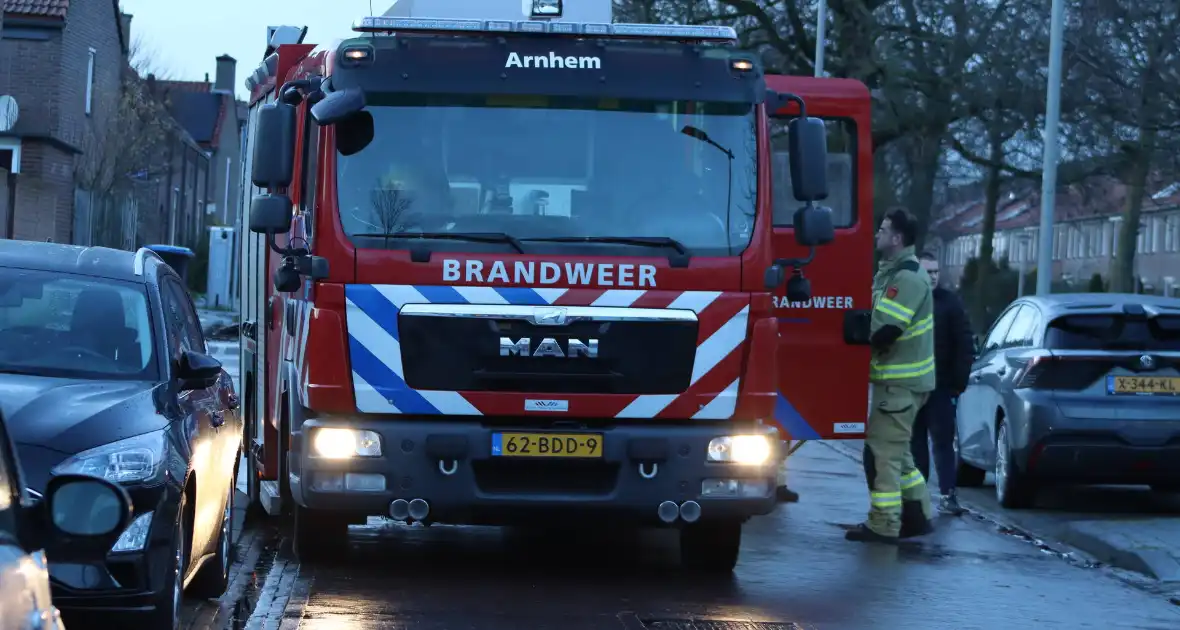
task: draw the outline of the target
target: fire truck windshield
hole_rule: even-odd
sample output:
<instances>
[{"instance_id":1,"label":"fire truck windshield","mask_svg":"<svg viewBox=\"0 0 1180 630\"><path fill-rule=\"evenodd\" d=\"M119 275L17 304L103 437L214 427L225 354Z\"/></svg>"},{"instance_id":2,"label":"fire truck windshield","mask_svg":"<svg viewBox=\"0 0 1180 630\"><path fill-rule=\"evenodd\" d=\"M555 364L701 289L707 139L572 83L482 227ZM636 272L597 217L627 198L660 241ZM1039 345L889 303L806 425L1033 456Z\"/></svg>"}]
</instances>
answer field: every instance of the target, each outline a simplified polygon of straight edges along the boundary
<instances>
[{"instance_id":1,"label":"fire truck windshield","mask_svg":"<svg viewBox=\"0 0 1180 630\"><path fill-rule=\"evenodd\" d=\"M344 229L359 247L408 248L406 241L375 236L411 233L501 234L521 240L554 238L529 242L530 251L561 251L569 237L656 237L673 239L694 255L719 256L739 254L747 246L752 229L756 197L756 159L755 118L750 104L698 102L663 102L518 96L484 97L403 94L386 96L367 96L372 135L362 130L359 142L349 122L338 124L336 165L339 209ZM604 241L602 247L632 249L643 244Z\"/></svg>"}]
</instances>

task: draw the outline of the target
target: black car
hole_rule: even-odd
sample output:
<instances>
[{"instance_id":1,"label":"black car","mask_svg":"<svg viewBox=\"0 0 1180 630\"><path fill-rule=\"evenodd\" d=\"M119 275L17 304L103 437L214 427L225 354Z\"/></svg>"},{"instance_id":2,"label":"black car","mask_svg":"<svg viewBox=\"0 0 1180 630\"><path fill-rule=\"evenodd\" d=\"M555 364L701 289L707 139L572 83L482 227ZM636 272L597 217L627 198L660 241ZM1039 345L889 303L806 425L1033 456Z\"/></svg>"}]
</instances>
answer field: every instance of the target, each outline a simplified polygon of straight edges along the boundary
<instances>
[{"instance_id":1,"label":"black car","mask_svg":"<svg viewBox=\"0 0 1180 630\"><path fill-rule=\"evenodd\" d=\"M54 600L69 623L72 614L116 613L135 616L119 622L120 626L149 629L177 627L183 592L202 598L219 597L226 588L232 543L231 510L242 429L232 382L216 360L208 356L197 314L186 288L173 269L147 248L132 252L102 248L4 240L0 242L0 406L24 469L28 494L39 497L57 475L90 474L121 484L133 499L134 517L105 556L88 562L65 556L49 558Z\"/></svg>"}]
</instances>

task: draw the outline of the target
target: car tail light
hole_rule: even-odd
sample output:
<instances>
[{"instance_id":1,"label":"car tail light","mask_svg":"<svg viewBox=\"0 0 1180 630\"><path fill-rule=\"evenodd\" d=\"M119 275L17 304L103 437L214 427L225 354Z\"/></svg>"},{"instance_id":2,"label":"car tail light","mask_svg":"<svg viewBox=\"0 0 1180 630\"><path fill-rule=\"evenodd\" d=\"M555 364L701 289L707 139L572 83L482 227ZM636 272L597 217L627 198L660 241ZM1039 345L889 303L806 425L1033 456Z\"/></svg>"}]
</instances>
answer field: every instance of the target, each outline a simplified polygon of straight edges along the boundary
<instances>
[{"instance_id":1,"label":"car tail light","mask_svg":"<svg viewBox=\"0 0 1180 630\"><path fill-rule=\"evenodd\" d=\"M1020 371L1018 376L1014 380L1015 383L1014 388L1034 388L1040 375L1047 371L1049 362L1054 358L1050 356L1033 356L1028 362Z\"/></svg>"},{"instance_id":2,"label":"car tail light","mask_svg":"<svg viewBox=\"0 0 1180 630\"><path fill-rule=\"evenodd\" d=\"M1015 388L1023 388L1045 390L1079 390L1084 389L1106 374L1113 366L1111 358L1102 356L1088 356L1072 355L1068 356L1040 355L1031 358L1014 379Z\"/></svg>"}]
</instances>

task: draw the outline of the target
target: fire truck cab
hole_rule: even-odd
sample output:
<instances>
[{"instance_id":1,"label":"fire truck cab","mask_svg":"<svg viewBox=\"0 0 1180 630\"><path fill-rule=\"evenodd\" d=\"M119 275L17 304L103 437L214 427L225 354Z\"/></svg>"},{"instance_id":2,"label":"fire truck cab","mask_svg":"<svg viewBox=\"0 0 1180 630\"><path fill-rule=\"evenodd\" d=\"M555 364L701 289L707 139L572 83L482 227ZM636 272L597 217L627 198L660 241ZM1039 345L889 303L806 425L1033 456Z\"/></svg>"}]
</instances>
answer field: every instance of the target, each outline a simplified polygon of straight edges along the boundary
<instances>
[{"instance_id":1,"label":"fire truck cab","mask_svg":"<svg viewBox=\"0 0 1180 630\"><path fill-rule=\"evenodd\" d=\"M844 332L863 315L871 283L868 93L857 81L764 76L757 56L738 48L732 27L611 24L610 0L585 1L520 0L400 0L387 14L358 20L355 37L319 47L302 43L306 28L273 28L266 58L247 84L252 93L245 166L250 179L250 232L242 246L242 371L252 501L294 520L294 550L307 560L344 546L348 525L376 515L418 523L512 524L603 520L679 528L683 561L688 566L728 572L737 561L743 522L772 511L780 438L861 437L866 403L867 350Z\"/></svg>"}]
</instances>

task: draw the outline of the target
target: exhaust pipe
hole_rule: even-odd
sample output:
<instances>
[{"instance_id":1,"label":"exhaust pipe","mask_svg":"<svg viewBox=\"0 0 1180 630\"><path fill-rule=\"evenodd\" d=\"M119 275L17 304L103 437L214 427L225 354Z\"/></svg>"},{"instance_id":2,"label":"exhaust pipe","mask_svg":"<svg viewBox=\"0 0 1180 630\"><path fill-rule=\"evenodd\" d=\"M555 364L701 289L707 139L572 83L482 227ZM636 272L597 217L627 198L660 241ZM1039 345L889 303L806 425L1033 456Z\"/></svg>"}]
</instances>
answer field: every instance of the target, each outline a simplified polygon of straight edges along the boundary
<instances>
[{"instance_id":1,"label":"exhaust pipe","mask_svg":"<svg viewBox=\"0 0 1180 630\"><path fill-rule=\"evenodd\" d=\"M430 509L428 502L420 498L412 499L408 504L408 513L410 517L416 521L421 521L425 520L429 513Z\"/></svg>"},{"instance_id":2,"label":"exhaust pipe","mask_svg":"<svg viewBox=\"0 0 1180 630\"><path fill-rule=\"evenodd\" d=\"M394 520L401 521L406 520L409 516L410 503L403 499L396 499L391 503L390 510L390 515Z\"/></svg>"},{"instance_id":3,"label":"exhaust pipe","mask_svg":"<svg viewBox=\"0 0 1180 630\"><path fill-rule=\"evenodd\" d=\"M679 515L686 523L692 523L696 521L700 518L702 510L701 506L695 501L690 500L685 502L679 506Z\"/></svg>"},{"instance_id":4,"label":"exhaust pipe","mask_svg":"<svg viewBox=\"0 0 1180 630\"><path fill-rule=\"evenodd\" d=\"M671 524L679 517L679 509L675 502L669 501L665 501L659 504L657 512L659 518L662 522Z\"/></svg>"}]
</instances>

